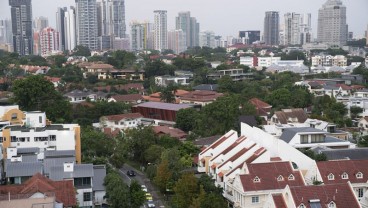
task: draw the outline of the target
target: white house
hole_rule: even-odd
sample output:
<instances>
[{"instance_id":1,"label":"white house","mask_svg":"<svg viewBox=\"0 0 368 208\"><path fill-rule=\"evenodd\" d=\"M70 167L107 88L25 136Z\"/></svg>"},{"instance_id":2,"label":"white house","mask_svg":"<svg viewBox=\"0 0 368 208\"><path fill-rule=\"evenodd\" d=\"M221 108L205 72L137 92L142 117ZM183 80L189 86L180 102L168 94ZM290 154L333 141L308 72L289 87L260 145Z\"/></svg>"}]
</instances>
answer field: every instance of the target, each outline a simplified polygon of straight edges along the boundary
<instances>
[{"instance_id":1,"label":"white house","mask_svg":"<svg viewBox=\"0 0 368 208\"><path fill-rule=\"evenodd\" d=\"M135 128L136 128L143 123L142 122L143 116L139 113L129 113L125 114L113 115L108 116L104 116L100 118L100 123L94 123L93 125L94 127L102 129L109 128L113 131L117 129L121 131L125 131L126 129Z\"/></svg>"},{"instance_id":2,"label":"white house","mask_svg":"<svg viewBox=\"0 0 368 208\"><path fill-rule=\"evenodd\" d=\"M189 85L190 81L190 77L182 76L184 77L179 77L164 75L166 76L156 76L155 79L155 84L159 86L163 86L165 87L169 85L169 84L180 85Z\"/></svg>"}]
</instances>

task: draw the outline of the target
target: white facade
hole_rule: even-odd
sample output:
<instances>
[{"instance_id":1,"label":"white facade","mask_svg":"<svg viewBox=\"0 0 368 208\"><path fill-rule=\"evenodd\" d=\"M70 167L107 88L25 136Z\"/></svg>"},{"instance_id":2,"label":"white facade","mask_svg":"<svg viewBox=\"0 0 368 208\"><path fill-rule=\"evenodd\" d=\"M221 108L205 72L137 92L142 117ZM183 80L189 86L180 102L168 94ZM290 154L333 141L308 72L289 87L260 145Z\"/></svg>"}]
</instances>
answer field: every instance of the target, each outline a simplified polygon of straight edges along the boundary
<instances>
[{"instance_id":1,"label":"white facade","mask_svg":"<svg viewBox=\"0 0 368 208\"><path fill-rule=\"evenodd\" d=\"M144 43L145 41L145 30L144 25L137 22L133 22L130 26L131 26L131 47L132 51L139 51L145 49Z\"/></svg>"},{"instance_id":2,"label":"white facade","mask_svg":"<svg viewBox=\"0 0 368 208\"><path fill-rule=\"evenodd\" d=\"M94 124L94 127L101 128L110 128L113 130L118 129L123 131L127 129L136 128L140 125L142 124L142 120L143 116L142 117L136 118L124 118L118 121L116 120L114 121L109 119L105 117L102 117L100 123Z\"/></svg>"},{"instance_id":3,"label":"white facade","mask_svg":"<svg viewBox=\"0 0 368 208\"><path fill-rule=\"evenodd\" d=\"M268 67L272 65L277 65L278 62L281 61L281 57L258 57L258 66L263 67Z\"/></svg>"},{"instance_id":4,"label":"white facade","mask_svg":"<svg viewBox=\"0 0 368 208\"><path fill-rule=\"evenodd\" d=\"M319 42L325 43L329 45L334 45L341 46L345 45L347 41L348 31L348 27L346 23L346 7L343 5L341 0L327 0L327 1L318 12L318 29L317 38Z\"/></svg>"},{"instance_id":5,"label":"white facade","mask_svg":"<svg viewBox=\"0 0 368 208\"><path fill-rule=\"evenodd\" d=\"M215 33L211 31L204 31L200 33L200 47L207 47L214 48L216 47L215 40Z\"/></svg>"},{"instance_id":6,"label":"white facade","mask_svg":"<svg viewBox=\"0 0 368 208\"><path fill-rule=\"evenodd\" d=\"M255 64L254 59L256 58L248 56L246 57L240 57L240 64L243 65L250 67L254 67L256 66L256 62Z\"/></svg>"},{"instance_id":7,"label":"white facade","mask_svg":"<svg viewBox=\"0 0 368 208\"><path fill-rule=\"evenodd\" d=\"M52 52L61 50L60 49L60 37L59 32L54 29L50 27L48 27L41 30L40 35L41 54L43 56L50 55Z\"/></svg>"},{"instance_id":8,"label":"white facade","mask_svg":"<svg viewBox=\"0 0 368 208\"><path fill-rule=\"evenodd\" d=\"M70 10L65 12L64 23L64 29L65 35L64 33L65 39L65 50L74 50L77 44L76 41L76 13L74 8L72 7L71 6Z\"/></svg>"},{"instance_id":9,"label":"white facade","mask_svg":"<svg viewBox=\"0 0 368 208\"><path fill-rule=\"evenodd\" d=\"M167 49L168 49L168 39L167 20L167 11L165 10L155 10L154 13L154 49L157 50L161 51Z\"/></svg>"},{"instance_id":10,"label":"white facade","mask_svg":"<svg viewBox=\"0 0 368 208\"><path fill-rule=\"evenodd\" d=\"M313 67L322 66L333 66L346 67L347 65L347 57L346 57L342 55L330 56L332 55L316 55L311 58Z\"/></svg>"},{"instance_id":11,"label":"white facade","mask_svg":"<svg viewBox=\"0 0 368 208\"><path fill-rule=\"evenodd\" d=\"M189 82L190 78L188 77L182 77L164 76L159 76L155 77L155 84L159 86L166 86L170 84L170 83L180 85L189 85Z\"/></svg>"},{"instance_id":12,"label":"white facade","mask_svg":"<svg viewBox=\"0 0 368 208\"><path fill-rule=\"evenodd\" d=\"M293 12L294 13L286 13L284 16L285 25L284 26L284 45L297 45L301 44L301 15Z\"/></svg>"},{"instance_id":13,"label":"white facade","mask_svg":"<svg viewBox=\"0 0 368 208\"><path fill-rule=\"evenodd\" d=\"M97 9L96 0L77 0L76 3L76 28L77 40L77 44L80 45L87 47L91 50L95 50L98 48L97 45Z\"/></svg>"}]
</instances>

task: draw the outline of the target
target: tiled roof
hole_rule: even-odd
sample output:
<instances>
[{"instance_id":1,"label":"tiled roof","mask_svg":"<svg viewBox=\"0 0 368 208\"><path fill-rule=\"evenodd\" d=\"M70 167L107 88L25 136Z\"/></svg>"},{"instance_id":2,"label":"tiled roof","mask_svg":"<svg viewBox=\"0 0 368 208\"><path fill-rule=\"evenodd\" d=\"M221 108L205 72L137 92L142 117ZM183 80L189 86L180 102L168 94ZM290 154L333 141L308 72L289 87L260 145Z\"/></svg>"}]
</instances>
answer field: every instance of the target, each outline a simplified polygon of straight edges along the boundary
<instances>
[{"instance_id":1,"label":"tiled roof","mask_svg":"<svg viewBox=\"0 0 368 208\"><path fill-rule=\"evenodd\" d=\"M120 121L124 119L132 119L143 118L143 116L139 113L126 113L128 114L123 114L115 115L103 116L109 121L116 121L116 122Z\"/></svg>"},{"instance_id":2,"label":"tiled roof","mask_svg":"<svg viewBox=\"0 0 368 208\"><path fill-rule=\"evenodd\" d=\"M327 184L345 183L349 181L352 183L366 183L368 179L368 160L340 160L336 161L327 161L317 162L317 165L320 173L322 177L324 183ZM334 179L335 180L328 180L328 176L333 173ZM343 174L346 173L348 178L347 179L343 179ZM361 178L357 177L358 173L362 173Z\"/></svg>"},{"instance_id":3,"label":"tiled roof","mask_svg":"<svg viewBox=\"0 0 368 208\"><path fill-rule=\"evenodd\" d=\"M301 186L305 185L301 172L293 169L291 162L272 162L268 163L260 163L246 164L250 174L244 174L239 176L243 187L244 192L251 191L271 190L276 189L285 189L286 185L293 186ZM255 178L259 178L259 183L254 180Z\"/></svg>"},{"instance_id":4,"label":"tiled roof","mask_svg":"<svg viewBox=\"0 0 368 208\"><path fill-rule=\"evenodd\" d=\"M48 193L54 193L56 197L56 201L60 203L67 207L76 206L77 202L75 197L76 193L73 185L73 181L53 181L45 177L39 173L34 175L28 180L23 184L19 185L12 185L0 186L0 194L2 195L4 194L17 195L21 196L23 194L24 196L29 195L40 192L45 194Z\"/></svg>"},{"instance_id":5,"label":"tiled roof","mask_svg":"<svg viewBox=\"0 0 368 208\"><path fill-rule=\"evenodd\" d=\"M208 147L203 151L200 154L200 155L203 154L210 149L213 149L220 145L220 144L224 142L235 133L233 132L228 136L225 135L223 136L215 142Z\"/></svg>"},{"instance_id":6,"label":"tiled roof","mask_svg":"<svg viewBox=\"0 0 368 208\"><path fill-rule=\"evenodd\" d=\"M139 83L128 83L130 84L120 85L112 85L114 86L108 85L110 86L97 87L93 88L99 91L102 91L107 90L105 91L110 92L112 87L118 90L123 90L128 91L132 89L140 91L143 91L144 89L143 84Z\"/></svg>"},{"instance_id":7,"label":"tiled roof","mask_svg":"<svg viewBox=\"0 0 368 208\"><path fill-rule=\"evenodd\" d=\"M189 104L174 104L170 103L152 102L147 102L145 103L139 104L132 107L142 107L158 109L167 110L175 111L179 111L181 109L191 108L193 106Z\"/></svg>"},{"instance_id":8,"label":"tiled roof","mask_svg":"<svg viewBox=\"0 0 368 208\"><path fill-rule=\"evenodd\" d=\"M341 183L339 184L332 184L313 186L304 186L290 187L291 193L294 200L296 206L299 207L302 203L306 208L323 207L328 207L327 205L333 201L337 208L346 208L361 207L348 183ZM315 206L311 205L314 204Z\"/></svg>"},{"instance_id":9,"label":"tiled roof","mask_svg":"<svg viewBox=\"0 0 368 208\"><path fill-rule=\"evenodd\" d=\"M177 128L174 128L166 126L155 126L154 125L153 130L156 134L166 134L174 138L181 139L186 138L187 136L187 134L183 131Z\"/></svg>"},{"instance_id":10,"label":"tiled roof","mask_svg":"<svg viewBox=\"0 0 368 208\"><path fill-rule=\"evenodd\" d=\"M213 136L204 138L196 139L193 143L194 145L199 146L208 146L215 142L217 140L222 136L219 135L215 135L217 136Z\"/></svg>"},{"instance_id":11,"label":"tiled roof","mask_svg":"<svg viewBox=\"0 0 368 208\"><path fill-rule=\"evenodd\" d=\"M233 144L232 144L227 148L225 149L220 153L211 159L211 161L215 160L218 156L222 155L226 155L229 152L234 148L240 144L245 140L246 140L246 137L244 136L239 137Z\"/></svg>"},{"instance_id":12,"label":"tiled roof","mask_svg":"<svg viewBox=\"0 0 368 208\"><path fill-rule=\"evenodd\" d=\"M219 169L227 163L229 162L233 162L246 153L249 149L250 148L245 148L245 147L243 148L231 157L226 161L224 162L218 167Z\"/></svg>"},{"instance_id":13,"label":"tiled roof","mask_svg":"<svg viewBox=\"0 0 368 208\"><path fill-rule=\"evenodd\" d=\"M280 139L288 143L292 140L295 135L299 133L315 133L326 134L327 132L317 129L310 127L296 127L294 128L288 128L284 129L283 133L281 134Z\"/></svg>"},{"instance_id":14,"label":"tiled roof","mask_svg":"<svg viewBox=\"0 0 368 208\"><path fill-rule=\"evenodd\" d=\"M120 130L118 129L113 130L112 128L105 127L107 128L103 128L103 133L108 136L111 137L116 137L118 134L119 136Z\"/></svg>"},{"instance_id":15,"label":"tiled roof","mask_svg":"<svg viewBox=\"0 0 368 208\"><path fill-rule=\"evenodd\" d=\"M105 190L104 183L104 179L106 175L106 166L104 165L94 165L93 167L94 175L92 183L93 183L93 191L101 191Z\"/></svg>"},{"instance_id":16,"label":"tiled roof","mask_svg":"<svg viewBox=\"0 0 368 208\"><path fill-rule=\"evenodd\" d=\"M346 149L327 149L319 150L315 153L324 153L327 157L328 160L342 160L346 159L355 160L368 160L368 148L350 148Z\"/></svg>"},{"instance_id":17,"label":"tiled roof","mask_svg":"<svg viewBox=\"0 0 368 208\"><path fill-rule=\"evenodd\" d=\"M112 98L118 102L136 102L140 100L143 100L143 96L140 94L129 94L125 95L114 95L110 97Z\"/></svg>"},{"instance_id":18,"label":"tiled roof","mask_svg":"<svg viewBox=\"0 0 368 208\"><path fill-rule=\"evenodd\" d=\"M253 98L248 101L255 106L257 108L269 108L273 107L269 104L257 98Z\"/></svg>"},{"instance_id":19,"label":"tiled roof","mask_svg":"<svg viewBox=\"0 0 368 208\"><path fill-rule=\"evenodd\" d=\"M278 119L281 124L287 124L290 117L291 118L296 118L298 121L298 123L304 123L307 119L308 118L306 114L303 109L299 108L295 108L297 109L284 109L281 111L279 111L275 112L276 115Z\"/></svg>"},{"instance_id":20,"label":"tiled roof","mask_svg":"<svg viewBox=\"0 0 368 208\"><path fill-rule=\"evenodd\" d=\"M86 68L91 69L111 69L115 68L113 66L109 64L104 64L97 63L87 66L86 67Z\"/></svg>"},{"instance_id":21,"label":"tiled roof","mask_svg":"<svg viewBox=\"0 0 368 208\"><path fill-rule=\"evenodd\" d=\"M224 95L223 93L219 93L212 91L206 91L203 90L199 91L195 91L187 93L180 97L181 100L196 101L203 102L207 102L214 101L219 97L223 96Z\"/></svg>"},{"instance_id":22,"label":"tiled roof","mask_svg":"<svg viewBox=\"0 0 368 208\"><path fill-rule=\"evenodd\" d=\"M286 203L282 194L274 194L272 195L275 206L275 208L287 208L287 207Z\"/></svg>"}]
</instances>

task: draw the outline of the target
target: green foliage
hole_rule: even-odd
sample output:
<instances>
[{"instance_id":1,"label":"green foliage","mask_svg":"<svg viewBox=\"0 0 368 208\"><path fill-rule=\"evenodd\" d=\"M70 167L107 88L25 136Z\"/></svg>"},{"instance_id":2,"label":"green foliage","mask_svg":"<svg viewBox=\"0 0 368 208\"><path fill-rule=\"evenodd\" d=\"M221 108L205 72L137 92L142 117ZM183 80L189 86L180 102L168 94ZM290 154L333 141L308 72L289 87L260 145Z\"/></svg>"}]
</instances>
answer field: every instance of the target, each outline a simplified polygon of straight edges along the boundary
<instances>
[{"instance_id":1,"label":"green foliage","mask_svg":"<svg viewBox=\"0 0 368 208\"><path fill-rule=\"evenodd\" d=\"M158 145L152 145L146 150L144 152L145 161L147 161L149 163L155 163L159 161L161 157L161 155L164 150L164 148Z\"/></svg>"},{"instance_id":2,"label":"green foliage","mask_svg":"<svg viewBox=\"0 0 368 208\"><path fill-rule=\"evenodd\" d=\"M183 109L179 110L176 116L176 127L179 128L184 131L189 132L187 131L192 131L195 127L197 119L198 119L199 113L196 109L192 108L186 108L188 109Z\"/></svg>"},{"instance_id":3,"label":"green foliage","mask_svg":"<svg viewBox=\"0 0 368 208\"><path fill-rule=\"evenodd\" d=\"M108 56L107 63L112 65L116 68L120 69L131 66L133 65L136 59L136 57L133 53L125 51L118 50L113 52L112 53L109 57Z\"/></svg>"},{"instance_id":4,"label":"green foliage","mask_svg":"<svg viewBox=\"0 0 368 208\"><path fill-rule=\"evenodd\" d=\"M129 189L130 193L130 207L134 208L138 208L142 206L144 203L146 199L145 197L145 193L142 189L140 184L135 180L133 180L130 185Z\"/></svg>"},{"instance_id":5,"label":"green foliage","mask_svg":"<svg viewBox=\"0 0 368 208\"><path fill-rule=\"evenodd\" d=\"M74 56L80 56L89 57L91 56L91 52L89 48L85 46L79 45L75 47L72 54Z\"/></svg>"},{"instance_id":6,"label":"green foliage","mask_svg":"<svg viewBox=\"0 0 368 208\"><path fill-rule=\"evenodd\" d=\"M173 203L175 207L180 208L186 208L192 203L196 196L198 191L197 180L193 174L189 173L185 174L184 173L180 179L179 179L175 185L174 190L175 194L173 198Z\"/></svg>"},{"instance_id":7,"label":"green foliage","mask_svg":"<svg viewBox=\"0 0 368 208\"><path fill-rule=\"evenodd\" d=\"M58 77L62 78L62 81L75 83L79 83L83 81L83 73L79 67L75 65L66 65L65 67L59 68L53 68L48 71L47 75L49 76Z\"/></svg>"},{"instance_id":8,"label":"green foliage","mask_svg":"<svg viewBox=\"0 0 368 208\"><path fill-rule=\"evenodd\" d=\"M50 62L51 60L52 65L57 66L55 67L61 68L63 63L65 63L67 60L65 56L63 55L54 55L56 56L51 56L47 58Z\"/></svg>"},{"instance_id":9,"label":"green foliage","mask_svg":"<svg viewBox=\"0 0 368 208\"><path fill-rule=\"evenodd\" d=\"M152 145L156 143L157 143L158 138L151 127L143 127L145 128L128 129L130 130L126 131L125 138L127 142L128 147L131 159L135 161L142 163L140 164L145 164L149 161L146 160L145 154L145 150L146 150Z\"/></svg>"},{"instance_id":10,"label":"green foliage","mask_svg":"<svg viewBox=\"0 0 368 208\"><path fill-rule=\"evenodd\" d=\"M37 75L38 76L30 76L24 79L19 79L14 82L12 90L14 94L13 101L20 106L21 109L25 111L41 111L46 112L47 117L52 121L71 121L71 106L67 100L58 92L55 89L53 84L45 79L41 76Z\"/></svg>"},{"instance_id":11,"label":"green foliage","mask_svg":"<svg viewBox=\"0 0 368 208\"><path fill-rule=\"evenodd\" d=\"M156 175L154 179L155 184L156 184L161 192L161 193L165 193L167 186L169 182L172 178L172 172L170 168L169 167L169 163L167 160L163 160L158 166Z\"/></svg>"},{"instance_id":12,"label":"green foliage","mask_svg":"<svg viewBox=\"0 0 368 208\"><path fill-rule=\"evenodd\" d=\"M175 86L170 83L169 85L161 90L160 96L160 100L167 103L174 103L176 101L175 94L177 90L177 86Z\"/></svg>"},{"instance_id":13,"label":"green foliage","mask_svg":"<svg viewBox=\"0 0 368 208\"><path fill-rule=\"evenodd\" d=\"M174 65L180 70L186 70L193 71L198 70L206 66L206 64L204 60L203 59L187 58L182 58L178 57L173 60L173 65Z\"/></svg>"},{"instance_id":14,"label":"green foliage","mask_svg":"<svg viewBox=\"0 0 368 208\"><path fill-rule=\"evenodd\" d=\"M274 91L269 95L266 97L266 101L274 107L279 109L288 107L289 106L290 106L291 97L292 97L291 93L288 89L284 88L282 88Z\"/></svg>"},{"instance_id":15,"label":"green foliage","mask_svg":"<svg viewBox=\"0 0 368 208\"><path fill-rule=\"evenodd\" d=\"M363 38L358 40L348 41L347 44L349 46L363 48L366 46L366 40L367 39Z\"/></svg>"},{"instance_id":16,"label":"green foliage","mask_svg":"<svg viewBox=\"0 0 368 208\"><path fill-rule=\"evenodd\" d=\"M159 60L155 60L146 64L144 68L145 72L145 76L148 78L156 76L169 75L174 75L174 71L176 70L176 66L172 65L165 64L165 63Z\"/></svg>"},{"instance_id":17,"label":"green foliage","mask_svg":"<svg viewBox=\"0 0 368 208\"><path fill-rule=\"evenodd\" d=\"M170 49L166 49L161 52L162 55L174 54L176 53L172 50Z\"/></svg>"},{"instance_id":18,"label":"green foliage","mask_svg":"<svg viewBox=\"0 0 368 208\"><path fill-rule=\"evenodd\" d=\"M208 61L225 61L227 57L225 48L217 48L213 49L208 47L192 47L194 48L190 48L184 53L189 54L197 57L201 57Z\"/></svg>"},{"instance_id":19,"label":"green foliage","mask_svg":"<svg viewBox=\"0 0 368 208\"><path fill-rule=\"evenodd\" d=\"M288 53L289 54L284 53L281 55L281 59L284 60L304 60L304 64L307 65L309 65L308 60L304 53L301 51L292 51Z\"/></svg>"},{"instance_id":20,"label":"green foliage","mask_svg":"<svg viewBox=\"0 0 368 208\"><path fill-rule=\"evenodd\" d=\"M303 153L312 159L318 161L327 161L327 155L323 153L321 153L315 154L312 150L308 149L306 150L302 150Z\"/></svg>"},{"instance_id":21,"label":"green foliage","mask_svg":"<svg viewBox=\"0 0 368 208\"><path fill-rule=\"evenodd\" d=\"M368 147L368 136L365 136L361 137L358 141L358 146L361 147Z\"/></svg>"},{"instance_id":22,"label":"green foliage","mask_svg":"<svg viewBox=\"0 0 368 208\"><path fill-rule=\"evenodd\" d=\"M363 109L357 106L354 106L350 107L350 109L351 117L353 118L357 117L358 114L363 113Z\"/></svg>"}]
</instances>

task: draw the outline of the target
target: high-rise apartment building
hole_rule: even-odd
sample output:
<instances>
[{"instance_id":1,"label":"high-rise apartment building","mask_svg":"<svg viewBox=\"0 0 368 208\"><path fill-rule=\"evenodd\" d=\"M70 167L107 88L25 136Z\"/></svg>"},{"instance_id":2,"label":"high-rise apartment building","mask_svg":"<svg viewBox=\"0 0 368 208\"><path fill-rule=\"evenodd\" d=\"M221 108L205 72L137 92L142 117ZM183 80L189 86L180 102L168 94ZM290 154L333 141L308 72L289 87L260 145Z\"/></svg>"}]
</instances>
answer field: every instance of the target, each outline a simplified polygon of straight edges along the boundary
<instances>
[{"instance_id":1,"label":"high-rise apartment building","mask_svg":"<svg viewBox=\"0 0 368 208\"><path fill-rule=\"evenodd\" d=\"M288 13L284 14L284 39L283 44L286 45L297 45L301 44L301 15L293 12L294 13Z\"/></svg>"},{"instance_id":2,"label":"high-rise apartment building","mask_svg":"<svg viewBox=\"0 0 368 208\"><path fill-rule=\"evenodd\" d=\"M65 7L63 8L58 8L56 14L56 29L59 33L59 41L60 50L64 51L65 49L66 51L65 34L65 12L67 12L67 8Z\"/></svg>"},{"instance_id":3,"label":"high-rise apartment building","mask_svg":"<svg viewBox=\"0 0 368 208\"><path fill-rule=\"evenodd\" d=\"M279 13L275 11L268 11L265 13L264 26L264 42L268 45L278 45L279 43Z\"/></svg>"},{"instance_id":4,"label":"high-rise apartment building","mask_svg":"<svg viewBox=\"0 0 368 208\"><path fill-rule=\"evenodd\" d=\"M8 19L3 19L5 20L0 20L0 43L3 44L12 44L12 30L11 21Z\"/></svg>"},{"instance_id":5,"label":"high-rise apartment building","mask_svg":"<svg viewBox=\"0 0 368 208\"><path fill-rule=\"evenodd\" d=\"M59 32L54 29L50 27L47 27L40 31L39 35L40 39L41 53L42 56L50 55L53 51L59 51L60 49L60 47Z\"/></svg>"},{"instance_id":6,"label":"high-rise apartment building","mask_svg":"<svg viewBox=\"0 0 368 208\"><path fill-rule=\"evenodd\" d=\"M187 39L185 34L184 31L180 30L172 30L168 32L168 49L174 50L175 54L179 54L183 52L187 49L187 45L186 43Z\"/></svg>"},{"instance_id":7,"label":"high-rise apartment building","mask_svg":"<svg viewBox=\"0 0 368 208\"><path fill-rule=\"evenodd\" d=\"M203 31L202 33L201 31L200 38L200 46L202 47L206 47L215 48L217 46L215 40L215 33L212 31Z\"/></svg>"},{"instance_id":8,"label":"high-rise apartment building","mask_svg":"<svg viewBox=\"0 0 368 208\"><path fill-rule=\"evenodd\" d=\"M180 12L176 18L176 30L182 30L184 33L186 37L186 46L188 47L192 47L199 46L199 24L196 19L197 18L191 17L191 16L189 11L185 12Z\"/></svg>"},{"instance_id":9,"label":"high-rise apartment building","mask_svg":"<svg viewBox=\"0 0 368 208\"><path fill-rule=\"evenodd\" d=\"M167 49L168 49L168 39L167 35L168 31L167 30L167 11L165 10L155 10L154 13L154 38L153 36L154 49L157 50L161 51Z\"/></svg>"},{"instance_id":10,"label":"high-rise apartment building","mask_svg":"<svg viewBox=\"0 0 368 208\"><path fill-rule=\"evenodd\" d=\"M260 31L239 31L239 38L245 41L243 42L248 45L253 44L255 42L260 41Z\"/></svg>"},{"instance_id":11,"label":"high-rise apartment building","mask_svg":"<svg viewBox=\"0 0 368 208\"><path fill-rule=\"evenodd\" d=\"M309 13L305 14L302 14L301 17L301 30L300 28L301 36L301 43L302 45L307 43L311 43L313 40L312 41L313 36L312 31L311 18L311 14Z\"/></svg>"},{"instance_id":12,"label":"high-rise apartment building","mask_svg":"<svg viewBox=\"0 0 368 208\"><path fill-rule=\"evenodd\" d=\"M14 52L18 53L23 56L24 55L29 55L33 54L33 42L32 33L33 35L32 26L32 5L31 0L9 0L9 4L11 7L11 16L12 24L13 42Z\"/></svg>"},{"instance_id":13,"label":"high-rise apartment building","mask_svg":"<svg viewBox=\"0 0 368 208\"><path fill-rule=\"evenodd\" d=\"M148 22L141 23L139 22L132 22L130 26L131 26L131 48L133 51L137 51L147 49L153 49L152 39L153 33L153 24Z\"/></svg>"},{"instance_id":14,"label":"high-rise apartment building","mask_svg":"<svg viewBox=\"0 0 368 208\"><path fill-rule=\"evenodd\" d=\"M366 39L366 44L368 47L368 23L367 25L367 29L365 33Z\"/></svg>"},{"instance_id":15,"label":"high-rise apartment building","mask_svg":"<svg viewBox=\"0 0 368 208\"><path fill-rule=\"evenodd\" d=\"M91 50L95 50L98 48L97 45L97 9L96 0L76 0L76 22L77 44L80 45L87 47Z\"/></svg>"},{"instance_id":16,"label":"high-rise apartment building","mask_svg":"<svg viewBox=\"0 0 368 208\"><path fill-rule=\"evenodd\" d=\"M327 0L327 1L318 12L318 25L317 38L319 42L325 43L331 46L342 46L346 44L347 40L348 32L348 28L346 22L346 7L342 4L341 0Z\"/></svg>"},{"instance_id":17,"label":"high-rise apartment building","mask_svg":"<svg viewBox=\"0 0 368 208\"><path fill-rule=\"evenodd\" d=\"M98 30L98 36L109 36L119 38L125 38L126 36L125 10L125 0L98 0L97 3L97 8Z\"/></svg>"},{"instance_id":18,"label":"high-rise apartment building","mask_svg":"<svg viewBox=\"0 0 368 208\"><path fill-rule=\"evenodd\" d=\"M72 50L76 47L77 43L76 23L76 11L74 7L70 7L69 11L65 11L64 16L64 30L65 46L64 50Z\"/></svg>"},{"instance_id":19,"label":"high-rise apartment building","mask_svg":"<svg viewBox=\"0 0 368 208\"><path fill-rule=\"evenodd\" d=\"M39 32L45 28L49 26L49 22L47 17L40 16L40 17L35 18L33 22L34 30L35 32Z\"/></svg>"}]
</instances>

